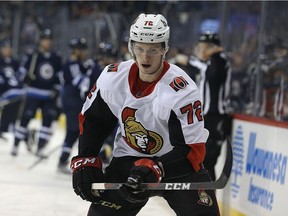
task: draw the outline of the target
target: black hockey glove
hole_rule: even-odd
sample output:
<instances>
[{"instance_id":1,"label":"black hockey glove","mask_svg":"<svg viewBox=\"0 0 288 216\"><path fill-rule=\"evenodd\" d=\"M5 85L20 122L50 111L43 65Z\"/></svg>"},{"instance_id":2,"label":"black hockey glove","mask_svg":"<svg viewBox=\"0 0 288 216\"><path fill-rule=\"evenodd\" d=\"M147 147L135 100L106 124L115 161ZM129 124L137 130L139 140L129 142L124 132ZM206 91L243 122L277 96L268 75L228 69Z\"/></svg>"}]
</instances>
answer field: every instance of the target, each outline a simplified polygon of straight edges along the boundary
<instances>
[{"instance_id":1,"label":"black hockey glove","mask_svg":"<svg viewBox=\"0 0 288 216\"><path fill-rule=\"evenodd\" d=\"M141 160L137 160L134 164L135 166L131 169L130 174L125 184L120 187L119 192L122 197L129 202L134 203L143 202L147 201L151 193L151 191L146 190L140 185L143 183L157 183L161 181L163 176L163 169L161 168L161 164L159 164L150 159L139 159Z\"/></svg>"},{"instance_id":2,"label":"black hockey glove","mask_svg":"<svg viewBox=\"0 0 288 216\"><path fill-rule=\"evenodd\" d=\"M81 157L77 156L72 158L71 164L73 183L74 192L78 195L84 200L90 201L91 202L95 202L99 201L99 200L101 193L102 192L94 190L92 191L91 189L92 183L97 182L105 182L105 176L102 170L102 162L100 158L98 157Z\"/></svg>"}]
</instances>

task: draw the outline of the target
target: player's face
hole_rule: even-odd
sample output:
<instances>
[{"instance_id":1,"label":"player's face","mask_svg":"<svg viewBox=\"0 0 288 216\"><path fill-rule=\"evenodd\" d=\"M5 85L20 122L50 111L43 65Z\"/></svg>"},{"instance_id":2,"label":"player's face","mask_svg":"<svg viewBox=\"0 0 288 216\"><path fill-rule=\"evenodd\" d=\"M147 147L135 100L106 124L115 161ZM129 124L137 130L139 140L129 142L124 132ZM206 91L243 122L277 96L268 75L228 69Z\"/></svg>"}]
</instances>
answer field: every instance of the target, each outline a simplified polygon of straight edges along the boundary
<instances>
[{"instance_id":1,"label":"player's face","mask_svg":"<svg viewBox=\"0 0 288 216\"><path fill-rule=\"evenodd\" d=\"M48 51L49 51L52 46L52 40L48 38L44 38L40 40L40 45L43 50Z\"/></svg>"},{"instance_id":2,"label":"player's face","mask_svg":"<svg viewBox=\"0 0 288 216\"><path fill-rule=\"evenodd\" d=\"M11 47L5 47L1 48L1 54L4 58L9 57L12 55L12 51Z\"/></svg>"},{"instance_id":3,"label":"player's face","mask_svg":"<svg viewBox=\"0 0 288 216\"><path fill-rule=\"evenodd\" d=\"M83 61L87 59L88 57L88 49L81 49L80 52L80 57L82 61L83 59Z\"/></svg>"},{"instance_id":4,"label":"player's face","mask_svg":"<svg viewBox=\"0 0 288 216\"><path fill-rule=\"evenodd\" d=\"M149 44L151 43L142 43L136 42L133 46L133 50L140 72L147 75L151 75L156 73L162 65L163 61L163 55L165 54L165 50L161 47L161 43Z\"/></svg>"}]
</instances>

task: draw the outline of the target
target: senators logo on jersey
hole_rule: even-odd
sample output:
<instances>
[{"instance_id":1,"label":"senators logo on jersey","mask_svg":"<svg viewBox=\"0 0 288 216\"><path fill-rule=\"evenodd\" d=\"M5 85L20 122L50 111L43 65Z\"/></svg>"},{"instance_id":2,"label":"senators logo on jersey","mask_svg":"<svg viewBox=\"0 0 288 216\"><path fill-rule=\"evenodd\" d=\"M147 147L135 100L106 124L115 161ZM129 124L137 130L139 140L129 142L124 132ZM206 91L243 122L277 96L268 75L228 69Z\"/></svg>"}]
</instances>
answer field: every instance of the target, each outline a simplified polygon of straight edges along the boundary
<instances>
[{"instance_id":1,"label":"senators logo on jersey","mask_svg":"<svg viewBox=\"0 0 288 216\"><path fill-rule=\"evenodd\" d=\"M150 131L143 126L140 122L136 121L135 113L138 110L127 107L123 109L122 114L122 122L124 123L125 135L124 139L129 146L139 152L146 154L154 154L158 152L162 148L163 144L163 139L158 133L151 131Z\"/></svg>"},{"instance_id":2,"label":"senators logo on jersey","mask_svg":"<svg viewBox=\"0 0 288 216\"><path fill-rule=\"evenodd\" d=\"M202 205L209 206L209 207L213 205L213 201L211 197L202 189L199 189L198 191L199 201L198 199L198 204Z\"/></svg>"},{"instance_id":3,"label":"senators logo on jersey","mask_svg":"<svg viewBox=\"0 0 288 216\"><path fill-rule=\"evenodd\" d=\"M118 70L119 63L113 63L115 64L110 64L108 67L108 71L106 72L117 72Z\"/></svg>"},{"instance_id":4,"label":"senators logo on jersey","mask_svg":"<svg viewBox=\"0 0 288 216\"><path fill-rule=\"evenodd\" d=\"M184 89L188 84L188 83L185 79L184 77L180 76L175 78L174 79L169 85L176 91L176 92L181 89Z\"/></svg>"}]
</instances>

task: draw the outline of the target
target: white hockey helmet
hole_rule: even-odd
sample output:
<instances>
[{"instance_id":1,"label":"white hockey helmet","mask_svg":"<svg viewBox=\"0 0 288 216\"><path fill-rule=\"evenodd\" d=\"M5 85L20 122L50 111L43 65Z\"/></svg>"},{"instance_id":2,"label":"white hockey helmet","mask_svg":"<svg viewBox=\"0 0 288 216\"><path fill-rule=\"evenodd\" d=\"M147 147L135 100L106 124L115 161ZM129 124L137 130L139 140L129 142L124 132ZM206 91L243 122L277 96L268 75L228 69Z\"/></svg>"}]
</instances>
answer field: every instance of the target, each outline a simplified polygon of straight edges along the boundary
<instances>
[{"instance_id":1,"label":"white hockey helmet","mask_svg":"<svg viewBox=\"0 0 288 216\"><path fill-rule=\"evenodd\" d=\"M130 29L130 36L128 45L128 49L134 58L134 55L132 51L132 41L146 43L160 43L164 42L165 44L165 49L167 53L169 47L168 44L170 33L170 29L164 16L160 14L147 14L141 13L135 20Z\"/></svg>"}]
</instances>

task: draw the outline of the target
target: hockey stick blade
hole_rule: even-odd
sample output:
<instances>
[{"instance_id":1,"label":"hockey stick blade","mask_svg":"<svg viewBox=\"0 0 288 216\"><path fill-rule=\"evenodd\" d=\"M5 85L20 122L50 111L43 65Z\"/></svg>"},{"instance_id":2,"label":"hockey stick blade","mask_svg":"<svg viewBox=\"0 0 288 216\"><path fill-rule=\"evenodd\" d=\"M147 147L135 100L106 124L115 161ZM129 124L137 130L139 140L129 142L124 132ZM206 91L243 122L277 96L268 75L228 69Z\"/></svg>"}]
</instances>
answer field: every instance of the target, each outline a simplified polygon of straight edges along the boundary
<instances>
[{"instance_id":1,"label":"hockey stick blade","mask_svg":"<svg viewBox=\"0 0 288 216\"><path fill-rule=\"evenodd\" d=\"M230 142L227 138L226 147L226 158L224 167L220 176L216 181L204 182L198 182L176 183L143 183L142 185L144 189L149 190L188 190L209 189L213 190L218 189L223 189L226 185L229 179L231 173L232 167L233 158L232 147ZM123 184L124 183L93 183L92 186L92 190L116 190L120 188Z\"/></svg>"},{"instance_id":2,"label":"hockey stick blade","mask_svg":"<svg viewBox=\"0 0 288 216\"><path fill-rule=\"evenodd\" d=\"M40 157L35 161L26 169L31 170L34 168L39 164L45 160L49 159L50 156L61 148L62 145L58 145L60 146L56 146L53 148L47 153L47 157Z\"/></svg>"}]
</instances>

